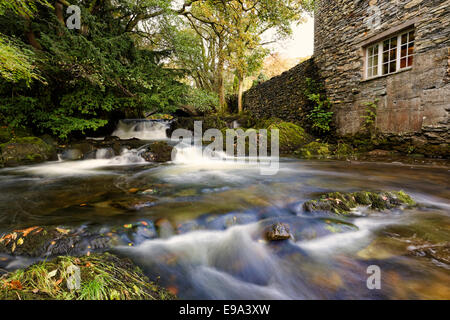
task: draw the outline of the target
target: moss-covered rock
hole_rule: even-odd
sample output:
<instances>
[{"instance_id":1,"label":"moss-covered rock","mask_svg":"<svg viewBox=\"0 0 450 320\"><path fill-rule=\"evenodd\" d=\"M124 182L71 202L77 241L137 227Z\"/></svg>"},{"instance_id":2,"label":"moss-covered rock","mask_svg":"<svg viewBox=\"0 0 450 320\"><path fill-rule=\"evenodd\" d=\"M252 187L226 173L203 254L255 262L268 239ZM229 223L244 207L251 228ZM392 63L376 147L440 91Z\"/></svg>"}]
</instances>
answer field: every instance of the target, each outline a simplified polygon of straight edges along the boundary
<instances>
[{"instance_id":1,"label":"moss-covered rock","mask_svg":"<svg viewBox=\"0 0 450 320\"><path fill-rule=\"evenodd\" d=\"M279 129L279 140L280 152L286 154L298 149L309 142L312 139L310 135L306 133L303 128L295 124L290 122L278 121L272 121L268 120L267 124L271 123L267 126L268 131L268 135L271 136L271 129Z\"/></svg>"},{"instance_id":2,"label":"moss-covered rock","mask_svg":"<svg viewBox=\"0 0 450 320\"><path fill-rule=\"evenodd\" d=\"M303 205L304 212L331 212L337 214L350 214L352 210L359 206L368 206L371 210L380 211L402 207L411 207L416 205L415 201L407 194L403 191L393 192L373 192L359 191L361 192L345 193L341 193L337 192L324 194L320 199L307 201Z\"/></svg>"},{"instance_id":3,"label":"moss-covered rock","mask_svg":"<svg viewBox=\"0 0 450 320\"><path fill-rule=\"evenodd\" d=\"M18 270L0 277L0 300L134 300L170 300L175 298L171 293L152 282L143 274L141 270L128 259L122 259L108 253L79 257L59 257L53 260L37 263L23 270Z\"/></svg>"},{"instance_id":4,"label":"moss-covered rock","mask_svg":"<svg viewBox=\"0 0 450 320\"><path fill-rule=\"evenodd\" d=\"M344 143L338 143L338 144L335 149L334 153L335 157L340 158L344 158L351 157L355 154L355 150L354 149L351 145Z\"/></svg>"},{"instance_id":5,"label":"moss-covered rock","mask_svg":"<svg viewBox=\"0 0 450 320\"><path fill-rule=\"evenodd\" d=\"M304 146L298 150L297 154L301 157L307 159L317 158L321 159L330 157L332 153L328 144L315 141Z\"/></svg>"},{"instance_id":6,"label":"moss-covered rock","mask_svg":"<svg viewBox=\"0 0 450 320\"><path fill-rule=\"evenodd\" d=\"M1 157L6 166L14 166L26 164L38 163L55 158L55 149L41 139L36 137L23 137L21 138L15 138L6 143L0 144Z\"/></svg>"}]
</instances>

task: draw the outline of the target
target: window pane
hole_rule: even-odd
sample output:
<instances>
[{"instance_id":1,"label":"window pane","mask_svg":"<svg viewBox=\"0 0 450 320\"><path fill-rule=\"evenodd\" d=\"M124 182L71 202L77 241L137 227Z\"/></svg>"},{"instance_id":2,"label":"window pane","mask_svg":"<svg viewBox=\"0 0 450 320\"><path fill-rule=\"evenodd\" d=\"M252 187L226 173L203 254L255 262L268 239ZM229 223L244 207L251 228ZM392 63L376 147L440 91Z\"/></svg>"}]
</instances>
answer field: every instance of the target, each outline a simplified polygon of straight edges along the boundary
<instances>
[{"instance_id":1,"label":"window pane","mask_svg":"<svg viewBox=\"0 0 450 320\"><path fill-rule=\"evenodd\" d=\"M402 45L401 50L401 57L405 57L407 54L407 45Z\"/></svg>"},{"instance_id":2,"label":"window pane","mask_svg":"<svg viewBox=\"0 0 450 320\"><path fill-rule=\"evenodd\" d=\"M401 40L402 44L406 44L408 41L408 34L406 33L402 35Z\"/></svg>"},{"instance_id":3,"label":"window pane","mask_svg":"<svg viewBox=\"0 0 450 320\"><path fill-rule=\"evenodd\" d=\"M389 52L384 52L383 55L383 62L385 63L389 61L388 57L389 59Z\"/></svg>"},{"instance_id":4,"label":"window pane","mask_svg":"<svg viewBox=\"0 0 450 320\"><path fill-rule=\"evenodd\" d=\"M414 52L414 43L410 43L408 46L408 55L412 55Z\"/></svg>"},{"instance_id":5,"label":"window pane","mask_svg":"<svg viewBox=\"0 0 450 320\"><path fill-rule=\"evenodd\" d=\"M374 58L373 64L376 66L378 65L378 55L375 55Z\"/></svg>"},{"instance_id":6,"label":"window pane","mask_svg":"<svg viewBox=\"0 0 450 320\"><path fill-rule=\"evenodd\" d=\"M387 41L386 39L383 43L383 51L385 51L389 50L389 38Z\"/></svg>"},{"instance_id":7,"label":"window pane","mask_svg":"<svg viewBox=\"0 0 450 320\"><path fill-rule=\"evenodd\" d=\"M390 50L390 59L391 61L396 59L397 52L394 48L393 50Z\"/></svg>"},{"instance_id":8,"label":"window pane","mask_svg":"<svg viewBox=\"0 0 450 320\"><path fill-rule=\"evenodd\" d=\"M413 62L413 56L409 56L411 57L408 57L408 66L412 66Z\"/></svg>"},{"instance_id":9,"label":"window pane","mask_svg":"<svg viewBox=\"0 0 450 320\"><path fill-rule=\"evenodd\" d=\"M374 76L378 75L378 65L376 65L373 70L373 74Z\"/></svg>"},{"instance_id":10,"label":"window pane","mask_svg":"<svg viewBox=\"0 0 450 320\"><path fill-rule=\"evenodd\" d=\"M416 32L412 31L410 32L409 33L409 40L410 42L415 40L415 33Z\"/></svg>"},{"instance_id":11,"label":"window pane","mask_svg":"<svg viewBox=\"0 0 450 320\"><path fill-rule=\"evenodd\" d=\"M390 44L391 49L394 48L398 47L397 46L397 37L394 37L390 39L391 41L391 46Z\"/></svg>"},{"instance_id":12,"label":"window pane","mask_svg":"<svg viewBox=\"0 0 450 320\"><path fill-rule=\"evenodd\" d=\"M395 60L391 62L390 65L389 72L391 73L396 71L396 62Z\"/></svg>"},{"instance_id":13,"label":"window pane","mask_svg":"<svg viewBox=\"0 0 450 320\"><path fill-rule=\"evenodd\" d=\"M386 74L390 73L389 72L389 63L388 65L387 63L383 65L383 75Z\"/></svg>"},{"instance_id":14,"label":"window pane","mask_svg":"<svg viewBox=\"0 0 450 320\"><path fill-rule=\"evenodd\" d=\"M373 66L373 57L369 57L368 62L368 66L369 68Z\"/></svg>"},{"instance_id":15,"label":"window pane","mask_svg":"<svg viewBox=\"0 0 450 320\"><path fill-rule=\"evenodd\" d=\"M407 59L405 58L403 58L401 59L400 68L405 68L407 65Z\"/></svg>"}]
</instances>

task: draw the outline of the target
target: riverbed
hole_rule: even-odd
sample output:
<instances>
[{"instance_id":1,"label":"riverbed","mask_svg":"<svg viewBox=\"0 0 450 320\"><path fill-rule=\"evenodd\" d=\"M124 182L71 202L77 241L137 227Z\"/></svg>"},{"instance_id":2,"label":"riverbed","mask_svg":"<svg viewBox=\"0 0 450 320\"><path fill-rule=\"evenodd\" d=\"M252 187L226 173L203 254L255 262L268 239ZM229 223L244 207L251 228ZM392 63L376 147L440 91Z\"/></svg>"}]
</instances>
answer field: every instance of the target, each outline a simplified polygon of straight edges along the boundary
<instances>
[{"instance_id":1,"label":"riverbed","mask_svg":"<svg viewBox=\"0 0 450 320\"><path fill-rule=\"evenodd\" d=\"M307 161L282 157L278 174L265 177L255 165L237 162L205 160L189 152L183 153L173 162L158 164L142 161L135 153L128 151L121 156L110 159L47 162L42 164L0 170L0 233L36 225L99 230L143 221L162 225L164 230L151 238L116 247L111 250L133 259L151 279L156 279L181 299L450 299L450 266L432 252L438 245L447 248L450 237L450 173L448 167L391 163L345 161ZM420 204L417 208L377 214L344 216L306 214L301 207L304 202L327 192L359 191L404 190ZM288 224L293 234L293 239L277 242L267 241L262 234L265 226L280 222ZM368 289L368 267L374 265L381 269L381 289ZM31 260L18 257L10 258L0 266L7 271L28 265Z\"/></svg>"}]
</instances>

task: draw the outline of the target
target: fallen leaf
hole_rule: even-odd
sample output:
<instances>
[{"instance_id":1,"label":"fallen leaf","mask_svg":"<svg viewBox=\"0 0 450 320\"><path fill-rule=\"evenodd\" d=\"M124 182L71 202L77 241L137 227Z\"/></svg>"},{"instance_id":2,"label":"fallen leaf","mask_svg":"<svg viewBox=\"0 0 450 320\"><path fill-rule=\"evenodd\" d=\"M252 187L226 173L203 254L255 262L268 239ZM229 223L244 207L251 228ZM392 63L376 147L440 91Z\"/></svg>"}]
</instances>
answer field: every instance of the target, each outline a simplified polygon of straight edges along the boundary
<instances>
[{"instance_id":1,"label":"fallen leaf","mask_svg":"<svg viewBox=\"0 0 450 320\"><path fill-rule=\"evenodd\" d=\"M9 283L10 289L17 290L22 290L23 287L22 286L20 281L18 280L13 280Z\"/></svg>"},{"instance_id":2,"label":"fallen leaf","mask_svg":"<svg viewBox=\"0 0 450 320\"><path fill-rule=\"evenodd\" d=\"M131 188L130 190L129 188L129 193L136 193L140 190L137 188Z\"/></svg>"},{"instance_id":3,"label":"fallen leaf","mask_svg":"<svg viewBox=\"0 0 450 320\"><path fill-rule=\"evenodd\" d=\"M38 290L40 289L36 288L31 291L35 294L36 294L40 291Z\"/></svg>"},{"instance_id":4,"label":"fallen leaf","mask_svg":"<svg viewBox=\"0 0 450 320\"><path fill-rule=\"evenodd\" d=\"M17 241L17 245L19 246L23 244L24 242L23 238L19 238Z\"/></svg>"},{"instance_id":5,"label":"fallen leaf","mask_svg":"<svg viewBox=\"0 0 450 320\"><path fill-rule=\"evenodd\" d=\"M57 231L65 235L67 235L70 231L70 229L56 228Z\"/></svg>"},{"instance_id":6,"label":"fallen leaf","mask_svg":"<svg viewBox=\"0 0 450 320\"><path fill-rule=\"evenodd\" d=\"M28 236L28 234L34 230L35 230L39 227L37 226L33 226L35 227L31 227L26 229L20 230L16 230L16 232L18 232L22 233L23 238L24 237Z\"/></svg>"},{"instance_id":7,"label":"fallen leaf","mask_svg":"<svg viewBox=\"0 0 450 320\"><path fill-rule=\"evenodd\" d=\"M57 273L58 270L56 269L48 273L48 278L50 278L54 277Z\"/></svg>"},{"instance_id":8,"label":"fallen leaf","mask_svg":"<svg viewBox=\"0 0 450 320\"><path fill-rule=\"evenodd\" d=\"M57 286L64 280L61 278L55 282L56 287Z\"/></svg>"},{"instance_id":9,"label":"fallen leaf","mask_svg":"<svg viewBox=\"0 0 450 320\"><path fill-rule=\"evenodd\" d=\"M11 251L13 254L16 248L16 244L14 241L11 249Z\"/></svg>"},{"instance_id":10,"label":"fallen leaf","mask_svg":"<svg viewBox=\"0 0 450 320\"><path fill-rule=\"evenodd\" d=\"M125 228L129 229L133 227L133 225L131 224L125 224L124 227Z\"/></svg>"}]
</instances>

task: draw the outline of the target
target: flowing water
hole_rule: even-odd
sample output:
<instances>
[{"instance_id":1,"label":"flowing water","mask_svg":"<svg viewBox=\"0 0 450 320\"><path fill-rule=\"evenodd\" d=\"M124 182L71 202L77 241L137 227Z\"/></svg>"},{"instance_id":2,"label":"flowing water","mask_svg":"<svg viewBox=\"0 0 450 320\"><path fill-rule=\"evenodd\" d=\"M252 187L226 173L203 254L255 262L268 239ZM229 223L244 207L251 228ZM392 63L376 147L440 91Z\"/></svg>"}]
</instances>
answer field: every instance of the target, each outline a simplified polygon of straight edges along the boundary
<instances>
[{"instance_id":1,"label":"flowing water","mask_svg":"<svg viewBox=\"0 0 450 320\"><path fill-rule=\"evenodd\" d=\"M152 278L160 277L160 282L181 298L204 299L416 299L450 299L450 266L434 251L444 244L446 252L450 238L450 204L449 171L447 167L337 161L305 161L281 158L280 171L274 176L263 176L254 164L201 158L199 149L189 147L179 151L173 162L162 164L149 163L139 157L139 150L128 150L118 157L108 157L105 151L97 152L97 158L90 160L49 162L37 165L0 170L0 233L23 227L60 225L70 228L82 227L94 230L110 230L116 226L143 221L160 227L159 235L134 240L128 245L118 246L112 250L134 260ZM409 193L421 204L419 208L379 215L344 217L329 215L309 215L303 212L302 203L328 191L401 190ZM165 128L133 123L124 128L122 123L115 133L122 137L144 137L148 140L166 139ZM278 222L289 224L294 239L277 243L264 241L263 228ZM381 290L369 290L366 285L367 267L375 264L381 268ZM2 268L9 270L28 264L29 259L12 258Z\"/></svg>"}]
</instances>

